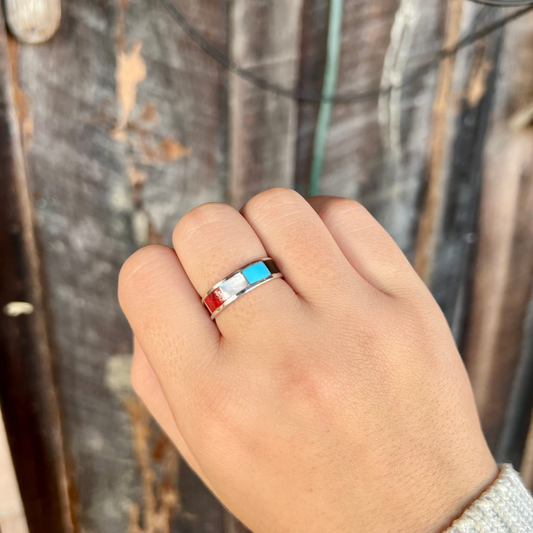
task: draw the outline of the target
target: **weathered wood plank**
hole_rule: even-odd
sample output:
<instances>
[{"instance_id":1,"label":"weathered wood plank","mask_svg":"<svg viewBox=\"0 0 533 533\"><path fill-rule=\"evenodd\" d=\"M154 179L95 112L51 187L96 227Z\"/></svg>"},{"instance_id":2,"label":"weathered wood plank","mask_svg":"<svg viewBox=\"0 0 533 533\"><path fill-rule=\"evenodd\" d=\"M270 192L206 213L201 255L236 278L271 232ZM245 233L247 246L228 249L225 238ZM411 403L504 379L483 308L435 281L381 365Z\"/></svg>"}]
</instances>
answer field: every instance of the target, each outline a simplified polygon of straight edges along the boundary
<instances>
[{"instance_id":1,"label":"weathered wood plank","mask_svg":"<svg viewBox=\"0 0 533 533\"><path fill-rule=\"evenodd\" d=\"M499 31L460 52L457 60L448 102L446 133L441 140L443 147L439 148L434 143L431 149L447 153L444 160L437 156L441 166L439 172L435 161L431 163L431 174L434 186L428 188L428 197L424 207L425 225L421 224L419 235L420 253L417 264L446 316L458 345L462 348L466 318L468 314L472 265L475 258L476 235L478 223L478 212L482 183L483 150L488 121L493 105L497 68L499 62L503 32ZM463 35L477 31L495 19L497 11L469 6L462 17ZM433 236L427 232L432 225Z\"/></svg>"},{"instance_id":2,"label":"weathered wood plank","mask_svg":"<svg viewBox=\"0 0 533 533\"><path fill-rule=\"evenodd\" d=\"M202 202L223 199L226 172L227 74L180 30L160 5L143 1L91 2L76 0L64 5L63 23L53 40L39 47L20 47L19 82L33 111L34 132L27 150L28 167L35 182L36 207L50 302L50 312L57 355L57 378L65 435L77 491L76 500L79 528L87 533L127 532L147 533L223 531L223 508L181 463L175 451L126 387L131 356L131 333L116 300L116 281L121 264L132 251L150 242L170 241L171 231L181 215ZM226 4L216 0L183 3L186 13L217 46L226 47Z\"/></svg>"},{"instance_id":3,"label":"weathered wood plank","mask_svg":"<svg viewBox=\"0 0 533 533\"><path fill-rule=\"evenodd\" d=\"M456 61L456 55L444 59L440 64L438 85L434 105L433 121L430 141L427 190L419 224L417 246L414 264L418 274L428 284L431 274L431 269L434 262L435 245L438 234L438 226L442 215L443 193L446 181L446 166L450 136L449 129L453 112L450 108ZM446 26L446 31L443 48L450 48L459 41L463 11L463 0L450 0L449 5Z\"/></svg>"},{"instance_id":4,"label":"weathered wood plank","mask_svg":"<svg viewBox=\"0 0 533 533\"><path fill-rule=\"evenodd\" d=\"M233 74L230 78L229 91L230 115L230 136L229 143L231 176L228 189L228 197L231 203L238 207L261 190L276 186L292 187L294 178L294 153L296 134L297 105L293 100L273 94L253 85ZM231 23L230 56L233 61L274 83L290 88L297 86L297 81L300 47L300 28L302 0L258 0L254 2L243 0L234 0L231 9Z\"/></svg>"},{"instance_id":5,"label":"weathered wood plank","mask_svg":"<svg viewBox=\"0 0 533 533\"><path fill-rule=\"evenodd\" d=\"M326 58L329 9L329 2L322 0L303 0L300 45L300 61L297 87L300 93L316 95L322 95L323 80ZM297 191L304 195L308 195L313 152L315 130L319 109L319 103L300 101L298 105L297 120L297 134L295 151L294 186Z\"/></svg>"},{"instance_id":6,"label":"weathered wood plank","mask_svg":"<svg viewBox=\"0 0 533 533\"><path fill-rule=\"evenodd\" d=\"M52 376L52 354L45 318L40 262L35 236L34 214L22 148L23 144L19 121L21 111L17 106L18 88L11 72L17 73L9 53L3 18L0 13L0 166L2 170L2 186L0 190L0 249L3 253L0 265L0 358L0 400L14 464L29 526L32 531L70 533L74 530L71 503L68 496L68 479L63 447L63 440L58 403Z\"/></svg>"},{"instance_id":7,"label":"weathered wood plank","mask_svg":"<svg viewBox=\"0 0 533 533\"><path fill-rule=\"evenodd\" d=\"M170 232L181 215L202 202L228 200L237 207L258 191L277 184L307 190L317 106L273 95L227 72L186 36L158 3L130 0L97 3L74 0L65 4L64 22L57 36L44 46L12 48L12 65L19 68L14 89L28 169L36 184L34 192L44 275L50 293L46 317L51 326L64 439L72 480L70 499L80 531L144 533L234 533L244 528L225 512L182 461L129 388L128 370L131 360L131 334L116 301L116 278L123 260L138 247L155 242L170 242ZM402 83L431 59L444 43L453 44L458 34L496 15L486 9L486 19L477 19L478 7L434 0L345 0L339 92L364 91L393 84L396 88L379 99L335 107L328 142L321 193L357 198L377 216L412 260L418 231L419 266L460 339L465 323L469 328L466 355L490 442L494 449L504 428L512 438L513 462L520 462L527 423L523 420L532 391L520 385L516 371L520 352L524 363L531 362L531 337L523 334L533 275L532 222L531 71L531 18L513 25L504 49L501 70L496 77L501 36L496 34L443 64L440 74L435 71L403 87ZM183 0L179 7L209 41L239 64L280 85L321 93L329 1L323 0L274 1ZM9 370L17 379L42 379L31 351ZM471 316L467 323L479 197L483 193ZM46 438L31 450L55 469L59 464ZM33 286L14 270L9 273L22 300ZM417 228L425 177L429 179L422 226ZM40 313L16 318L29 332ZM484 135L494 100L496 105L482 162ZM531 435L522 466L526 474L531 471ZM61 519L61 493L48 492ZM12 210L13 190L1 190L0 196ZM36 391L21 388L23 410ZM20 353L27 348L20 336L13 341ZM509 401L509 389L513 381L519 397ZM31 490L43 491L54 476ZM11 249L14 266L21 257ZM452 17L445 35L445 19Z\"/></svg>"},{"instance_id":8,"label":"weathered wood plank","mask_svg":"<svg viewBox=\"0 0 533 533\"><path fill-rule=\"evenodd\" d=\"M337 104L334 109L327 143L321 190L323 194L339 195L357 199L371 211L393 236L407 254L412 255L417 222L419 193L423 182L425 156L434 90L435 73L430 74L387 96L351 104ZM379 2L347 0L345 6L338 93L365 92L405 80L419 67L432 59L441 46L443 13L440 2L420 2L383 0ZM395 151L398 161L392 160L391 135L395 140ZM405 12L412 13L412 17L402 17ZM405 38L392 38L400 32ZM300 153L298 161L305 161L305 157ZM392 60L399 55L402 61Z\"/></svg>"},{"instance_id":9,"label":"weathered wood plank","mask_svg":"<svg viewBox=\"0 0 533 533\"><path fill-rule=\"evenodd\" d=\"M523 469L528 476L533 476L533 472L530 455L533 451L529 449L533 444L533 427L531 414L533 409L533 294L532 294L524 322L519 359L513 379L513 383L506 410L503 427L496 452L496 459L501 462L512 462L517 470ZM533 481L533 477L528 477Z\"/></svg>"},{"instance_id":10,"label":"weathered wood plank","mask_svg":"<svg viewBox=\"0 0 533 533\"><path fill-rule=\"evenodd\" d=\"M531 93L533 85L533 74L528 66L533 58L533 15L529 14L507 29L498 81L498 89L485 148L479 227L479 241L475 268L471 311L465 351L465 355L486 436L492 447L496 447L502 430L511 389L519 360L527 308L531 297L533 270L533 137L528 120L523 121L523 111L531 105Z\"/></svg>"}]
</instances>

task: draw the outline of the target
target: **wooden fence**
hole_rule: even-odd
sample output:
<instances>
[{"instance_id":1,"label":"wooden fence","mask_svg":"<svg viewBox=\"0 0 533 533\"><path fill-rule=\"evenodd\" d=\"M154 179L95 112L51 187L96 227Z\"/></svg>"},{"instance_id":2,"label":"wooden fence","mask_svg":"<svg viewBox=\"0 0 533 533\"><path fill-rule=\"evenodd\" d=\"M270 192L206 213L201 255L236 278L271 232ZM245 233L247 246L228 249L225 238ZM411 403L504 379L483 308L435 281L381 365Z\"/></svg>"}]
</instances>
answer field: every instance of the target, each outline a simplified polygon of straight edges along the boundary
<instances>
[{"instance_id":1,"label":"wooden fence","mask_svg":"<svg viewBox=\"0 0 533 533\"><path fill-rule=\"evenodd\" d=\"M238 207L258 191L274 186L293 187L305 194L317 186L320 193L352 197L366 206L391 233L431 289L445 313L470 372L486 436L498 460L511 460L533 487L533 429L529 429L533 398L533 13L525 15L453 53L437 55L441 49L450 50L462 38L497 22L514 10L482 7L466 0L344 0L336 91L366 96L348 103L320 103L278 95L229 70L199 47L157 0L71 0L64 2L60 31L44 45L24 45L7 35L0 20L0 280L0 399L30 531L43 533L233 533L242 527L221 507L179 457L130 389L131 333L116 301L117 275L124 260L138 248L152 242L169 242L172 229L184 212L206 201L227 201ZM328 53L329 0L172 0L200 33L234 66L302 95L321 95L325 73L333 74Z\"/></svg>"}]
</instances>

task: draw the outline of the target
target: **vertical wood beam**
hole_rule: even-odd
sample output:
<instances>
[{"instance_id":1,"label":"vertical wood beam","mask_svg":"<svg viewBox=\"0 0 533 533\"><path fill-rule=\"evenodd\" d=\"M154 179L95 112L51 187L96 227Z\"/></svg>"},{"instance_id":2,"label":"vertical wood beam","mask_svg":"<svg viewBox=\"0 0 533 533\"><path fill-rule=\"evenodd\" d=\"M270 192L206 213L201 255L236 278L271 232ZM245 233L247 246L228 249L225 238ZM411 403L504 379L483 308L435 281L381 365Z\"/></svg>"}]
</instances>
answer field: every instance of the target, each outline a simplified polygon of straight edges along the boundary
<instances>
[{"instance_id":1,"label":"vertical wood beam","mask_svg":"<svg viewBox=\"0 0 533 533\"><path fill-rule=\"evenodd\" d=\"M34 233L34 223L30 187L27 177L11 76L11 68L3 19L0 15L0 166L2 173L0 192L0 248L2 255L0 266L0 360L0 400L13 459L30 532L71 533L75 530L69 495L59 408L52 373L52 357L45 320L39 256Z\"/></svg>"},{"instance_id":2,"label":"vertical wood beam","mask_svg":"<svg viewBox=\"0 0 533 533\"><path fill-rule=\"evenodd\" d=\"M322 90L324 72L326 56L328 20L328 3L324 0L303 0L302 13L300 52L300 61L298 79L298 90L308 94L320 95ZM309 190L309 181L312 163L314 136L320 103L302 101L298 103L297 122L297 133L294 176L296 190L306 196Z\"/></svg>"},{"instance_id":3,"label":"vertical wood beam","mask_svg":"<svg viewBox=\"0 0 533 533\"><path fill-rule=\"evenodd\" d=\"M528 305L531 297L533 274L533 130L531 120L524 113L531 105L533 94L533 74L529 66L533 60L533 14L529 14L514 23L507 31L501 60L496 101L485 147L477 257L473 275L474 280L471 311L465 349L465 356L482 422L489 443L494 450L497 446L503 427L511 390L521 354L527 352L522 344Z\"/></svg>"},{"instance_id":4,"label":"vertical wood beam","mask_svg":"<svg viewBox=\"0 0 533 533\"><path fill-rule=\"evenodd\" d=\"M450 97L452 93L456 56L447 57L440 65L439 78L436 98L434 103L433 130L431 136L429 163L429 174L425 204L420 221L417 246L414 265L417 272L427 284L430 278L436 244L437 228L442 212L442 205L443 189L445 185L445 163L447 154L446 150L450 117ZM463 6L463 0L449 0L448 17L444 48L452 47L458 42L460 34Z\"/></svg>"},{"instance_id":5,"label":"vertical wood beam","mask_svg":"<svg viewBox=\"0 0 533 533\"><path fill-rule=\"evenodd\" d=\"M228 196L231 203L239 207L252 196L262 190L276 186L292 187L293 180L296 133L297 104L294 100L270 93L231 73L229 84L230 178ZM290 88L295 87L297 81L300 44L300 27L302 0L259 0L252 2L245 0L233 0L231 7L230 58L244 68L250 69L271 82Z\"/></svg>"},{"instance_id":6,"label":"vertical wood beam","mask_svg":"<svg viewBox=\"0 0 533 533\"><path fill-rule=\"evenodd\" d=\"M485 136L494 104L495 87L503 40L503 32L499 31L477 42L459 55L455 69L453 93L450 99L450 122L446 145L443 149L448 153L442 172L444 185L437 205L440 215L434 229L433 241L427 282L447 319L458 345L462 350L466 320L469 310L471 286L471 273L475 258L482 176ZM477 31L498 17L497 10L482 9L474 13L471 5L470 13L465 13L463 35Z\"/></svg>"}]
</instances>

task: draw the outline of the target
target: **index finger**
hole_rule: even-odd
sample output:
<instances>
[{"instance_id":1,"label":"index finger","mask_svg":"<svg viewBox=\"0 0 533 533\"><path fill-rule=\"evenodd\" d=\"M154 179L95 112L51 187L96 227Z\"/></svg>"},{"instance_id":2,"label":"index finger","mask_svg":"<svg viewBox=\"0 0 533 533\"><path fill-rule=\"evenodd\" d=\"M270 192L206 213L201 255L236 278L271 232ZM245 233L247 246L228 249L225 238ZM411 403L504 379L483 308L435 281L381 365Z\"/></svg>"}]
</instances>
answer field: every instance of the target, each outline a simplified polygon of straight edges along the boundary
<instances>
[{"instance_id":1,"label":"index finger","mask_svg":"<svg viewBox=\"0 0 533 533\"><path fill-rule=\"evenodd\" d=\"M141 343L152 366L164 390L171 386L179 385L180 389L187 383L193 381L194 375L200 376L205 366L210 364L216 354L220 338L220 333L203 306L200 298L186 275L174 250L166 246L156 245L146 247L136 252L125 262L120 273L118 293L121 306L136 336Z\"/></svg>"}]
</instances>

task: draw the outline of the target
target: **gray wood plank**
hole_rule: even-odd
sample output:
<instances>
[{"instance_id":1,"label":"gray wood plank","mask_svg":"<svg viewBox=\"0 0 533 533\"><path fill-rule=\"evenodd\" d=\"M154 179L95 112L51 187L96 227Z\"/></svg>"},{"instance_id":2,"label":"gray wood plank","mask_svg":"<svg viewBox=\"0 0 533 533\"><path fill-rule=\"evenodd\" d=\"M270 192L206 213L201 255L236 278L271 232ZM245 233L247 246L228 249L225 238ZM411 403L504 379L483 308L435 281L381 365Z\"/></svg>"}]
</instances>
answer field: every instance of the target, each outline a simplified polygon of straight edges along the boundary
<instances>
[{"instance_id":1,"label":"gray wood plank","mask_svg":"<svg viewBox=\"0 0 533 533\"><path fill-rule=\"evenodd\" d=\"M231 177L228 189L228 198L233 205L240 207L251 197L262 190L276 186L292 187L293 183L296 134L297 104L292 100L266 91L233 74L230 78L229 89L230 116L229 120L230 136L229 144ZM259 0L252 2L245 0L234 0L231 9L231 20L230 57L241 67L249 69L273 83L290 88L296 87L297 82L300 46L300 29L302 0Z\"/></svg>"},{"instance_id":2,"label":"gray wood plank","mask_svg":"<svg viewBox=\"0 0 533 533\"><path fill-rule=\"evenodd\" d=\"M304 94L322 95L323 80L326 57L329 13L329 2L322 0L303 0L302 13L300 48L300 59L298 81L298 91ZM297 119L297 137L295 150L294 187L301 194L306 196L309 192L309 185L313 154L313 146L320 103L299 101Z\"/></svg>"},{"instance_id":3,"label":"gray wood plank","mask_svg":"<svg viewBox=\"0 0 533 533\"><path fill-rule=\"evenodd\" d=\"M42 273L36 239L34 213L23 149L24 144L21 94L17 82L16 41L8 42L3 19L0 12L0 166L2 173L0 192L0 248L2 256L0 263L0 381L0 403L28 524L32 531L70 533L74 530L71 503L68 496L69 474L65 458L60 409L53 380L53 353L49 335L50 324L46 319L46 305L42 283Z\"/></svg>"}]
</instances>

